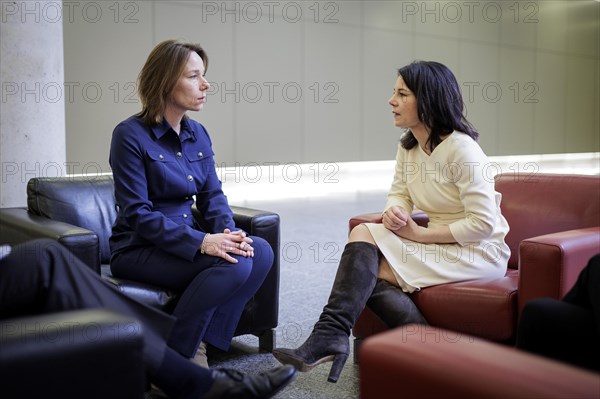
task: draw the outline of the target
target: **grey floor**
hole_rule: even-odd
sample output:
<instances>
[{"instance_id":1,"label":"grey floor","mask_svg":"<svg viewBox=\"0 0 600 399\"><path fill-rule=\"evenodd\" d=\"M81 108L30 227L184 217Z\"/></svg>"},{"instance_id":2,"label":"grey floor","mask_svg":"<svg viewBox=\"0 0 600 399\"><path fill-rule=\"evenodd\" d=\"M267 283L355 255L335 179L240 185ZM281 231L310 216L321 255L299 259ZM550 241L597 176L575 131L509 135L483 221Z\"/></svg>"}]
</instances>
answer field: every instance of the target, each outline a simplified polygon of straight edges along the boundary
<instances>
[{"instance_id":1,"label":"grey floor","mask_svg":"<svg viewBox=\"0 0 600 399\"><path fill-rule=\"evenodd\" d=\"M295 348L306 339L327 300L340 257L346 242L348 219L355 214L381 210L385 202L385 192L373 192L363 193L358 191L351 194L339 194L310 198L299 198L271 201L236 201L230 198L232 204L267 210L279 213L281 220L281 273L279 325L277 329L277 346ZM352 362L352 352L339 380L336 384L326 382L331 363L321 365L309 372L300 374L292 384L278 394L275 398L330 399L347 399L359 397L359 384L358 367ZM209 356L210 367L228 367L251 373L256 373L280 365L270 353L257 353L257 338L251 336L238 336L228 353L210 351Z\"/></svg>"}]
</instances>

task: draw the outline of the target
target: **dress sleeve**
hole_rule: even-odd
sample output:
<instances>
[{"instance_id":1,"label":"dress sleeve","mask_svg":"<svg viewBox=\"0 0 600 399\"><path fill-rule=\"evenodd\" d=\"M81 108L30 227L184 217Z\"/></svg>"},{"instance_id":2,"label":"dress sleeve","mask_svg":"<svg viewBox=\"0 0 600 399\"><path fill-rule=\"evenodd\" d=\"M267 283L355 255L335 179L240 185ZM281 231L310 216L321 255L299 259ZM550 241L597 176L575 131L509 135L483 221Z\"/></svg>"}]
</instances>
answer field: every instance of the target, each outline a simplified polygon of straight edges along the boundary
<instances>
[{"instance_id":1,"label":"dress sleeve","mask_svg":"<svg viewBox=\"0 0 600 399\"><path fill-rule=\"evenodd\" d=\"M398 206L410 214L413 212L413 202L408 190L406 169L407 165L406 152L399 143L396 158L395 172L390 191L388 192L386 204L384 210L386 210L393 206Z\"/></svg>"},{"instance_id":2,"label":"dress sleeve","mask_svg":"<svg viewBox=\"0 0 600 399\"><path fill-rule=\"evenodd\" d=\"M149 182L144 161L144 155L145 151L143 141L136 127L120 123L113 132L110 151L110 164L112 169L115 185L115 199L120 209L120 214L124 216L128 226L141 237L167 252L188 260L193 259L204 237L205 233L196 230L187 225L175 223L159 211L154 211L152 204L148 197L148 186Z\"/></svg>"},{"instance_id":3,"label":"dress sleeve","mask_svg":"<svg viewBox=\"0 0 600 399\"><path fill-rule=\"evenodd\" d=\"M453 236L460 245L478 242L489 237L494 232L498 208L493 176L488 176L489 170L489 161L478 144L469 138L454 146L449 158L453 172L452 177L456 184L460 200L464 208L465 217L450 224L449 228Z\"/></svg>"}]
</instances>

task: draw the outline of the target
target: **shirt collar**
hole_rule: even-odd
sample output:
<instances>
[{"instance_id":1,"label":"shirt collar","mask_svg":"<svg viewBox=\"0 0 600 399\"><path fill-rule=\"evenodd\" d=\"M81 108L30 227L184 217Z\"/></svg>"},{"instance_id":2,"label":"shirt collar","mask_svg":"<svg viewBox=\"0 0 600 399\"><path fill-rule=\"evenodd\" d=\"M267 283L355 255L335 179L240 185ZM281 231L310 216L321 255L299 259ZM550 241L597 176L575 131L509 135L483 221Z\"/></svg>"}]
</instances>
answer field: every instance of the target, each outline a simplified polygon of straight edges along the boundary
<instances>
[{"instance_id":1,"label":"shirt collar","mask_svg":"<svg viewBox=\"0 0 600 399\"><path fill-rule=\"evenodd\" d=\"M151 128L152 132L156 139L161 139L171 128L170 124L167 121L163 116L162 122L159 124L153 125Z\"/></svg>"},{"instance_id":2,"label":"shirt collar","mask_svg":"<svg viewBox=\"0 0 600 399\"><path fill-rule=\"evenodd\" d=\"M181 124L180 139L182 142L188 139L190 139L194 141L196 141L196 137L194 129L192 127L189 122L189 116L188 118L187 116L182 119Z\"/></svg>"},{"instance_id":3,"label":"shirt collar","mask_svg":"<svg viewBox=\"0 0 600 399\"><path fill-rule=\"evenodd\" d=\"M195 133L189 123L189 117L184 117L181 121L181 126L180 137L181 141L188 139L193 139L191 140L196 141ZM163 116L162 123L152 126L151 129L153 134L157 140L161 139L167 132L171 130L171 127L167 120Z\"/></svg>"}]
</instances>

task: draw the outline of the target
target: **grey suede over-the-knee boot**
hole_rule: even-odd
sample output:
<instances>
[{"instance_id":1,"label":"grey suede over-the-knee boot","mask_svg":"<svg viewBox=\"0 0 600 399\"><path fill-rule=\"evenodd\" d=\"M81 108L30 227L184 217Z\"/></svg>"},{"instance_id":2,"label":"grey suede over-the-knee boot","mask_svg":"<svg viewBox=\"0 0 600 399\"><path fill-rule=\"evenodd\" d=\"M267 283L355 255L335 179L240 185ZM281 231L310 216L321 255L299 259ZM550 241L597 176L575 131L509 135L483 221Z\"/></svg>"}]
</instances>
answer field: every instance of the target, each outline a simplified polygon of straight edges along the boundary
<instances>
[{"instance_id":1,"label":"grey suede over-the-knee boot","mask_svg":"<svg viewBox=\"0 0 600 399\"><path fill-rule=\"evenodd\" d=\"M365 242L352 242L347 244L342 255L328 302L308 339L298 349L288 349L278 348L273 351L273 355L282 363L293 365L301 371L307 371L321 363L329 361L334 361L328 377L328 382L337 382L349 354L349 337L351 329L370 296L376 283L379 265L379 254L378 249L375 245Z\"/></svg>"},{"instance_id":2,"label":"grey suede over-the-knee boot","mask_svg":"<svg viewBox=\"0 0 600 399\"><path fill-rule=\"evenodd\" d=\"M371 310L383 321L391 328L413 323L420 324L427 324L426 320L420 311L409 296L399 288L382 279L378 279L371 295L367 302L367 307Z\"/></svg>"}]
</instances>

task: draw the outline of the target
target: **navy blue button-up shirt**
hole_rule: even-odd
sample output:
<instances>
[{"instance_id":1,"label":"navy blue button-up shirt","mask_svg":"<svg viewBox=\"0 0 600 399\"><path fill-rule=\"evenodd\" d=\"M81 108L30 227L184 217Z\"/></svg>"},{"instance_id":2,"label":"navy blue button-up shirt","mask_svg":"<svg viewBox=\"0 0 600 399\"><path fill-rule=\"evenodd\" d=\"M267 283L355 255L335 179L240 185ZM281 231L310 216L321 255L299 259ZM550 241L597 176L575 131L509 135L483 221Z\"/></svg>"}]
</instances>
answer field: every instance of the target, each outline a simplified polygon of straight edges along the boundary
<instances>
[{"instance_id":1,"label":"navy blue button-up shirt","mask_svg":"<svg viewBox=\"0 0 600 399\"><path fill-rule=\"evenodd\" d=\"M168 252L192 261L206 233L221 233L226 228L235 229L232 213L216 173L211 140L204 127L199 123L188 118L183 118L179 135L172 129L166 120L156 126L148 126L139 116L133 116L116 126L113 133L109 160L114 177L117 214L110 241L112 255L134 247L154 245ZM196 206L202 215L202 220L196 222L192 216L193 195L196 197Z\"/></svg>"}]
</instances>

